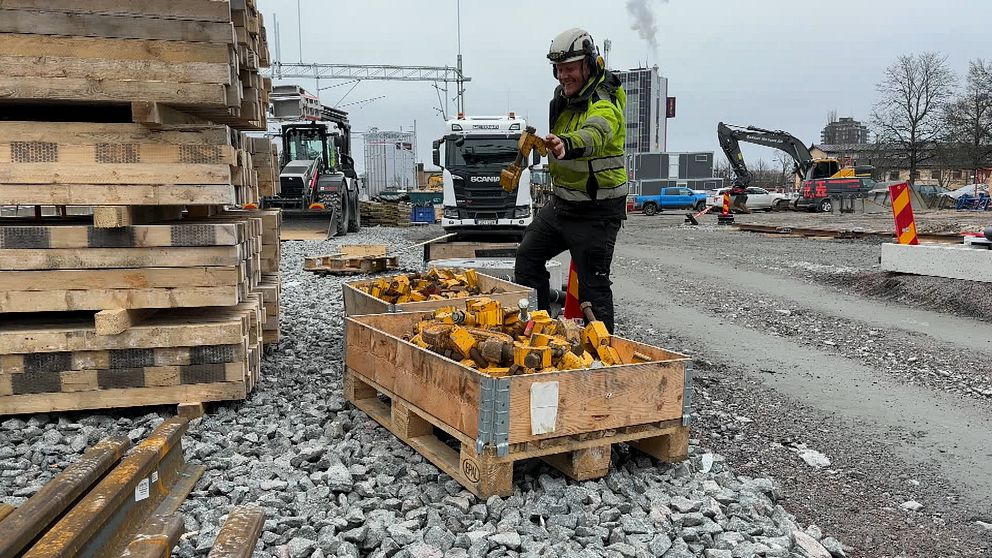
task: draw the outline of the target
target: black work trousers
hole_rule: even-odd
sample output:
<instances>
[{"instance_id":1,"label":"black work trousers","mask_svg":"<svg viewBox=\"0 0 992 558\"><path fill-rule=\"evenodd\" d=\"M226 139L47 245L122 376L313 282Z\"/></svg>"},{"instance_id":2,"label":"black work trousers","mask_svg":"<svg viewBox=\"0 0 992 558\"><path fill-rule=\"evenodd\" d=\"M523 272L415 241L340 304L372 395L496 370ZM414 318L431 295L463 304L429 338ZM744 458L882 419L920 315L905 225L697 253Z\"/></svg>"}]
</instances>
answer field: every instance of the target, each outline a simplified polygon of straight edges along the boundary
<instances>
[{"instance_id":1,"label":"black work trousers","mask_svg":"<svg viewBox=\"0 0 992 558\"><path fill-rule=\"evenodd\" d=\"M546 310L550 307L549 276L545 263L568 249L575 265L579 281L579 302L590 302L597 319L603 322L612 334L614 327L614 309L610 273L616 240L621 224L621 219L596 220L578 218L556 209L555 204L551 203L542 208L526 231L516 254L515 269L515 282L536 289L539 309Z\"/></svg>"}]
</instances>

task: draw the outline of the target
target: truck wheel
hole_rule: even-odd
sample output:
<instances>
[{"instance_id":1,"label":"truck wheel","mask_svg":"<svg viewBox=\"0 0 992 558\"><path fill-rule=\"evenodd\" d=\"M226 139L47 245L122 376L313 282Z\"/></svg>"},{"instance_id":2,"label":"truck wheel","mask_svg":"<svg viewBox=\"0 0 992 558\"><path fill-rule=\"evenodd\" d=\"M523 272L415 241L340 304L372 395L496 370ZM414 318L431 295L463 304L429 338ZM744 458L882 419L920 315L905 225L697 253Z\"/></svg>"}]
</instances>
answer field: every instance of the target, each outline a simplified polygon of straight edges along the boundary
<instances>
[{"instance_id":1,"label":"truck wheel","mask_svg":"<svg viewBox=\"0 0 992 558\"><path fill-rule=\"evenodd\" d=\"M360 221L360 209L359 202L357 198L357 195L353 197L349 194L346 198L350 201L347 205L349 206L349 219L347 229L348 232L356 233L360 231L361 226Z\"/></svg>"},{"instance_id":2,"label":"truck wheel","mask_svg":"<svg viewBox=\"0 0 992 558\"><path fill-rule=\"evenodd\" d=\"M784 211L788 210L789 204L788 200L781 200L777 201L774 207L775 211Z\"/></svg>"},{"instance_id":3,"label":"truck wheel","mask_svg":"<svg viewBox=\"0 0 992 558\"><path fill-rule=\"evenodd\" d=\"M657 205L653 203L649 203L644 205L643 209L643 213L648 216L652 216L657 214L658 210Z\"/></svg>"},{"instance_id":4,"label":"truck wheel","mask_svg":"<svg viewBox=\"0 0 992 558\"><path fill-rule=\"evenodd\" d=\"M818 211L824 213L828 213L832 211L832 202L828 199L823 199L818 206Z\"/></svg>"},{"instance_id":5,"label":"truck wheel","mask_svg":"<svg viewBox=\"0 0 992 558\"><path fill-rule=\"evenodd\" d=\"M696 203L695 208L694 206L695 211L700 212L706 209L706 202L704 201L700 201Z\"/></svg>"}]
</instances>

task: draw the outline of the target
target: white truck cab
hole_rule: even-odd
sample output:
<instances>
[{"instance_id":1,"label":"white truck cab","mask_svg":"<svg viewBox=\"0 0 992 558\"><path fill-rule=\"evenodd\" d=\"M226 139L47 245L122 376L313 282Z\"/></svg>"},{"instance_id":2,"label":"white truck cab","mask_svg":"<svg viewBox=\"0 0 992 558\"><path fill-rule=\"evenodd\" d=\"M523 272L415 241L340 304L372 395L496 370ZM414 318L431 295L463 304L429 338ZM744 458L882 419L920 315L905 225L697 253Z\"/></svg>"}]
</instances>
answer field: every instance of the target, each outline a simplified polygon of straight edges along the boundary
<instances>
[{"instance_id":1,"label":"white truck cab","mask_svg":"<svg viewBox=\"0 0 992 558\"><path fill-rule=\"evenodd\" d=\"M515 160L518 152L517 143L527 123L511 113L507 116L460 116L445 122L444 136L434 142L433 163L442 168L443 188L443 209L442 226L446 231L459 233L482 232L507 232L521 234L533 219L530 168L524 169L517 190L507 194L500 185L500 172ZM532 164L540 164L540 158L535 149Z\"/></svg>"}]
</instances>

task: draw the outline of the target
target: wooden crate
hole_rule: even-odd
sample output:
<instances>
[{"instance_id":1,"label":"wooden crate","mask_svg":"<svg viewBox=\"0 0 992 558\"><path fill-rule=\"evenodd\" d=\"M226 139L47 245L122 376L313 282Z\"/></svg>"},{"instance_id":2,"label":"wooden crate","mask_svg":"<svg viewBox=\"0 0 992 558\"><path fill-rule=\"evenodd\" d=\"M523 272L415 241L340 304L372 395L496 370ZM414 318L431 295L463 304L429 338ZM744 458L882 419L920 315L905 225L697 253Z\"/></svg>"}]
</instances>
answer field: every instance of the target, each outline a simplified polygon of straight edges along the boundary
<instances>
[{"instance_id":1,"label":"wooden crate","mask_svg":"<svg viewBox=\"0 0 992 558\"><path fill-rule=\"evenodd\" d=\"M538 456L578 481L601 477L609 472L611 444L624 442L663 461L676 461L686 458L688 441L687 415L690 411L689 358L681 354L615 337L611 343L625 361L631 361L634 351L649 356L653 361L607 368L542 373L496 379L402 340L428 312L346 317L346 358L345 397L479 497L511 495L513 462ZM454 449L437 435L438 430L451 437L459 449Z\"/></svg>"},{"instance_id":2,"label":"wooden crate","mask_svg":"<svg viewBox=\"0 0 992 558\"><path fill-rule=\"evenodd\" d=\"M419 312L432 311L440 307L455 305L460 306L464 304L464 299L452 299L448 300L415 302L399 304L392 304L372 296L358 288L373 283L373 280L362 280L345 283L342 289L345 313L346 316L406 312ZM519 300L529 298L532 289L480 273L478 275L480 288L483 292L480 296L485 296L498 301L504 306L516 308ZM494 289L498 289L497 293L485 294Z\"/></svg>"}]
</instances>

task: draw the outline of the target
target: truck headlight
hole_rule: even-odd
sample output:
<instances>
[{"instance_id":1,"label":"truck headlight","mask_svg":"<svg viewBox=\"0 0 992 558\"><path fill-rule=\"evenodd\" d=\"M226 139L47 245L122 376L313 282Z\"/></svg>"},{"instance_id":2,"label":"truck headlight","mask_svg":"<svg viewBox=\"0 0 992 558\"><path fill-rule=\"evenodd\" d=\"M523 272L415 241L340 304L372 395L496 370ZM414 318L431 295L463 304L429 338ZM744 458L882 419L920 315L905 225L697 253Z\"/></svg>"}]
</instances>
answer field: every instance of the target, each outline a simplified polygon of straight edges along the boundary
<instances>
[{"instance_id":1,"label":"truck headlight","mask_svg":"<svg viewBox=\"0 0 992 558\"><path fill-rule=\"evenodd\" d=\"M445 207L443 211L443 217L451 219L459 219L459 213L458 208L454 207Z\"/></svg>"},{"instance_id":2,"label":"truck headlight","mask_svg":"<svg viewBox=\"0 0 992 558\"><path fill-rule=\"evenodd\" d=\"M525 218L531 215L531 206L517 206L514 211L513 218Z\"/></svg>"}]
</instances>

